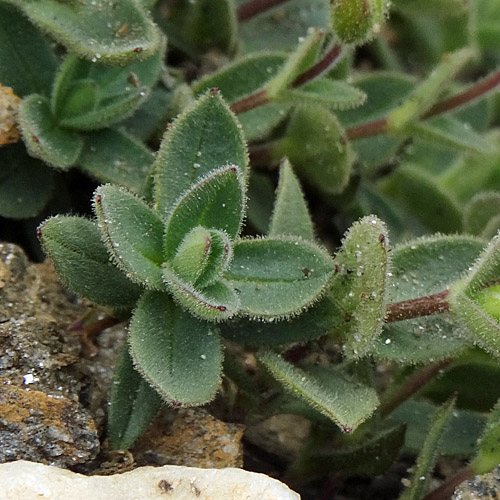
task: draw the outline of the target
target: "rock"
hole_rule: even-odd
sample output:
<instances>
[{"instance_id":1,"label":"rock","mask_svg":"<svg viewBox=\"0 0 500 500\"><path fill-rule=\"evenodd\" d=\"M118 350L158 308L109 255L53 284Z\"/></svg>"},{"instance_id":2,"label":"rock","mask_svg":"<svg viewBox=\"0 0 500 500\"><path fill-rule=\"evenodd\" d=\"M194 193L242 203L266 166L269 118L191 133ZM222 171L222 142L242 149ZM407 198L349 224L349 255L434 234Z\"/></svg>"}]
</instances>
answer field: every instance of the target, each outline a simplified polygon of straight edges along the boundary
<instances>
[{"instance_id":1,"label":"rock","mask_svg":"<svg viewBox=\"0 0 500 500\"><path fill-rule=\"evenodd\" d=\"M31 265L20 248L12 244L0 244L0 461L13 460L21 458L68 467L82 464L93 459L99 451L99 441L93 418L80 401L81 392L89 383L77 367L80 351L78 338L68 333L68 325L87 310L62 288L52 267L48 263Z\"/></svg>"},{"instance_id":2,"label":"rock","mask_svg":"<svg viewBox=\"0 0 500 500\"><path fill-rule=\"evenodd\" d=\"M209 414L206 410L199 408L176 410L164 410L159 417L152 424L147 431L138 441L131 451L138 465L188 465L192 467L211 468L243 467L243 452L241 442L244 426L220 421Z\"/></svg>"},{"instance_id":3,"label":"rock","mask_svg":"<svg viewBox=\"0 0 500 500\"><path fill-rule=\"evenodd\" d=\"M22 461L18 461L0 465L0 491L2 491L2 500L30 500L70 498L74 500L203 500L300 500L299 496L283 484L262 474L253 473L237 469L200 469L176 466L144 467L122 474L110 476L85 476L53 467Z\"/></svg>"},{"instance_id":4,"label":"rock","mask_svg":"<svg viewBox=\"0 0 500 500\"><path fill-rule=\"evenodd\" d=\"M20 139L21 135L18 125L18 110L21 99L13 93L13 90L9 87L5 87L0 84L0 145L4 145L17 142Z\"/></svg>"},{"instance_id":5,"label":"rock","mask_svg":"<svg viewBox=\"0 0 500 500\"><path fill-rule=\"evenodd\" d=\"M458 486L451 500L496 500L500 499L500 465L490 473L474 477Z\"/></svg>"}]
</instances>

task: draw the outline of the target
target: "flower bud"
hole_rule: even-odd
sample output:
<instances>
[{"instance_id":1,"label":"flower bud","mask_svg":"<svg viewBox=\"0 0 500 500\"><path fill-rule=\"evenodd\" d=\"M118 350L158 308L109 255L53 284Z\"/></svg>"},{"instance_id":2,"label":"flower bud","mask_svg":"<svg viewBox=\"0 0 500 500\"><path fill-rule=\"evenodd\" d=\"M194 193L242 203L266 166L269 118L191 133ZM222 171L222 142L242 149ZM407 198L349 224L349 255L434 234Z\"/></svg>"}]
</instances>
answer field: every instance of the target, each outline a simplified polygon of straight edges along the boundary
<instances>
[{"instance_id":1,"label":"flower bud","mask_svg":"<svg viewBox=\"0 0 500 500\"><path fill-rule=\"evenodd\" d=\"M341 42L346 43L361 44L371 37L380 27L380 23L384 21L385 4L385 0L331 0L331 24Z\"/></svg>"}]
</instances>

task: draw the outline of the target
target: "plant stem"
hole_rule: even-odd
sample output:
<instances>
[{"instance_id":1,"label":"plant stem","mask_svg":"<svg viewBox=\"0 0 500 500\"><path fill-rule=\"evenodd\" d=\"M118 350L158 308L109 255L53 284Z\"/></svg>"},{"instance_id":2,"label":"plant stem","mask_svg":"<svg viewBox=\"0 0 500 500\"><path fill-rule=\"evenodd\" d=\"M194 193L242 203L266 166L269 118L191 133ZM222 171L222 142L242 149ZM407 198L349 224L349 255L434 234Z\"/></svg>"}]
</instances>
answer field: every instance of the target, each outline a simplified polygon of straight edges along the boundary
<instances>
[{"instance_id":1,"label":"plant stem","mask_svg":"<svg viewBox=\"0 0 500 500\"><path fill-rule=\"evenodd\" d=\"M445 359L431 364L413 373L403 384L396 393L382 403L379 408L379 412L381 416L385 417L401 404L407 400L431 380L440 373L451 363L451 359Z\"/></svg>"},{"instance_id":2,"label":"plant stem","mask_svg":"<svg viewBox=\"0 0 500 500\"><path fill-rule=\"evenodd\" d=\"M459 107L470 103L495 89L500 83L500 69L499 71L475 84L468 89L452 97L439 102L432 106L421 118L426 119L451 111ZM376 121L370 122L356 126L346 130L347 137L351 140L382 134L387 131L387 118L385 117Z\"/></svg>"},{"instance_id":3,"label":"plant stem","mask_svg":"<svg viewBox=\"0 0 500 500\"><path fill-rule=\"evenodd\" d=\"M437 488L428 494L423 500L446 500L450 498L454 492L455 488L460 484L475 475L474 470L470 467L466 467L459 471L454 475L449 478L442 484Z\"/></svg>"},{"instance_id":4,"label":"plant stem","mask_svg":"<svg viewBox=\"0 0 500 500\"><path fill-rule=\"evenodd\" d=\"M444 291L431 295L394 303L388 305L385 321L388 323L398 321L440 313L447 312L449 311L449 304L446 300L449 294L449 290L444 290Z\"/></svg>"},{"instance_id":5,"label":"plant stem","mask_svg":"<svg viewBox=\"0 0 500 500\"><path fill-rule=\"evenodd\" d=\"M230 107L235 114L239 114L246 111L250 110L268 103L269 99L267 96L267 92L265 88L240 100L234 103Z\"/></svg>"},{"instance_id":6,"label":"plant stem","mask_svg":"<svg viewBox=\"0 0 500 500\"><path fill-rule=\"evenodd\" d=\"M292 82L291 87L296 88L301 86L311 81L329 69L341 54L342 48L339 44L334 44L324 55L320 61L319 61L310 68L300 75Z\"/></svg>"},{"instance_id":7,"label":"plant stem","mask_svg":"<svg viewBox=\"0 0 500 500\"><path fill-rule=\"evenodd\" d=\"M289 0L251 0L241 5L236 9L236 13L238 22L242 22L247 20L261 13Z\"/></svg>"},{"instance_id":8,"label":"plant stem","mask_svg":"<svg viewBox=\"0 0 500 500\"><path fill-rule=\"evenodd\" d=\"M342 47L336 43L332 48L328 50L320 60L310 68L301 74L292 82L291 87L296 88L301 86L311 81L329 69L337 59L341 53ZM237 114L250 110L268 103L269 99L267 95L267 91L265 88L233 103L230 107L233 112Z\"/></svg>"},{"instance_id":9,"label":"plant stem","mask_svg":"<svg viewBox=\"0 0 500 500\"><path fill-rule=\"evenodd\" d=\"M106 315L105 317L92 323L87 326L82 326L81 328L71 327L71 330L75 331L78 333L83 350L86 356L93 357L97 354L98 350L94 343L94 338L101 332L106 329L119 324L121 320Z\"/></svg>"},{"instance_id":10,"label":"plant stem","mask_svg":"<svg viewBox=\"0 0 500 500\"><path fill-rule=\"evenodd\" d=\"M468 89L459 94L435 104L423 116L423 118L427 118L435 116L469 103L483 96L494 89L494 88L500 84L500 69L499 71L477 83Z\"/></svg>"}]
</instances>

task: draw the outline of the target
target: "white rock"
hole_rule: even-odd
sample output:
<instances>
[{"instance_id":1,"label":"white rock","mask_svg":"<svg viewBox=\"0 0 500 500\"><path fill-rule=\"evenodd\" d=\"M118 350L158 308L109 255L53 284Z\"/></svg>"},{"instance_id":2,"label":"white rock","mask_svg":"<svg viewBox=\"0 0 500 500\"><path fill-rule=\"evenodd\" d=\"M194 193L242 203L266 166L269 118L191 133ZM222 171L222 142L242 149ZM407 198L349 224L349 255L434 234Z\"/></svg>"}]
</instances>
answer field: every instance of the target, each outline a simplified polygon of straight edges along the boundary
<instances>
[{"instance_id":1,"label":"white rock","mask_svg":"<svg viewBox=\"0 0 500 500\"><path fill-rule=\"evenodd\" d=\"M126 473L109 476L86 476L50 466L24 461L17 461L0 465L0 491L2 500L59 500L63 499L80 500L300 500L300 496L292 491L285 485L265 475L232 468L222 469L203 469L178 466L142 467Z\"/></svg>"}]
</instances>

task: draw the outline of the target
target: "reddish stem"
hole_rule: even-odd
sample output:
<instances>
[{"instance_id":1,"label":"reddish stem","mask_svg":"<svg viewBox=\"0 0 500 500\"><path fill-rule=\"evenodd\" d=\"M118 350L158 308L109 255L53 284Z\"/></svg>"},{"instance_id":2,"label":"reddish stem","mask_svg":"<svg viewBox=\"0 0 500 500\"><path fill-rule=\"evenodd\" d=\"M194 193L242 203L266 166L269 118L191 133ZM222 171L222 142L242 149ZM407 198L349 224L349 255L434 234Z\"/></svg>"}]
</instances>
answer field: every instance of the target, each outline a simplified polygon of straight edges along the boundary
<instances>
[{"instance_id":1,"label":"reddish stem","mask_svg":"<svg viewBox=\"0 0 500 500\"><path fill-rule=\"evenodd\" d=\"M437 488L428 494L423 500L446 500L450 498L453 494L455 490L458 485L474 476L475 474L474 470L470 467L466 467L459 471L454 475L449 478L442 484Z\"/></svg>"},{"instance_id":2,"label":"reddish stem","mask_svg":"<svg viewBox=\"0 0 500 500\"><path fill-rule=\"evenodd\" d=\"M267 92L265 88L240 100L234 103L230 107L235 114L239 114L263 105L269 103L269 99L267 96Z\"/></svg>"},{"instance_id":3,"label":"reddish stem","mask_svg":"<svg viewBox=\"0 0 500 500\"><path fill-rule=\"evenodd\" d=\"M486 78L459 94L435 104L423 116L423 118L428 118L447 112L465 104L467 104L491 91L500 84L500 70L489 77Z\"/></svg>"},{"instance_id":4,"label":"reddish stem","mask_svg":"<svg viewBox=\"0 0 500 500\"><path fill-rule=\"evenodd\" d=\"M77 327L73 326L69 329L78 333L80 342L85 355L89 357L93 357L97 354L98 350L94 342L95 337L104 330L120 323L121 320L106 315L105 317L92 323L87 326Z\"/></svg>"},{"instance_id":5,"label":"reddish stem","mask_svg":"<svg viewBox=\"0 0 500 500\"><path fill-rule=\"evenodd\" d=\"M278 5L289 0L251 0L241 5L236 9L236 13L238 22L242 22L247 20L257 15Z\"/></svg>"},{"instance_id":6,"label":"reddish stem","mask_svg":"<svg viewBox=\"0 0 500 500\"><path fill-rule=\"evenodd\" d=\"M449 312L449 304L446 300L449 294L449 290L444 290L444 291L428 296L408 300L395 303L389 304L387 308L387 312L385 321L388 323L398 321L440 313Z\"/></svg>"},{"instance_id":7,"label":"reddish stem","mask_svg":"<svg viewBox=\"0 0 500 500\"><path fill-rule=\"evenodd\" d=\"M353 140L365 137L377 135L386 132L387 124L387 119L385 117L379 120L359 125L346 130L345 132L349 140Z\"/></svg>"},{"instance_id":8,"label":"reddish stem","mask_svg":"<svg viewBox=\"0 0 500 500\"><path fill-rule=\"evenodd\" d=\"M339 44L335 44L333 47L326 52L320 61L319 61L309 69L300 75L292 82L291 86L294 88L299 87L311 81L329 69L339 56L341 54L342 48Z\"/></svg>"},{"instance_id":9,"label":"reddish stem","mask_svg":"<svg viewBox=\"0 0 500 500\"><path fill-rule=\"evenodd\" d=\"M381 404L379 408L380 415L385 417L401 404L406 401L437 375L441 373L450 363L451 359L446 359L431 364L413 373L403 384L394 395Z\"/></svg>"}]
</instances>

